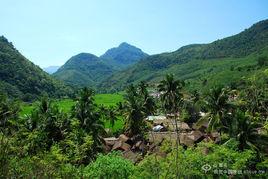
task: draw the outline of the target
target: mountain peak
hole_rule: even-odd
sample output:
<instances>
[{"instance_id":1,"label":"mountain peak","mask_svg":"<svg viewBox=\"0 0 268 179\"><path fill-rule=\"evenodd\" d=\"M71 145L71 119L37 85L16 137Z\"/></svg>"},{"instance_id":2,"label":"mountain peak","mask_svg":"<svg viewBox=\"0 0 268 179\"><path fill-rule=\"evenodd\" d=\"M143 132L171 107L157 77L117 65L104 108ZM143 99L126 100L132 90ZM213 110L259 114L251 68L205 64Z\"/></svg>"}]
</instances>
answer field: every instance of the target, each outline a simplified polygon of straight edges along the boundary
<instances>
[{"instance_id":1,"label":"mountain peak","mask_svg":"<svg viewBox=\"0 0 268 179\"><path fill-rule=\"evenodd\" d=\"M72 57L74 57L87 60L90 59L95 58L93 59L99 58L95 55L90 53L87 53L83 52L78 54L74 56Z\"/></svg>"},{"instance_id":2,"label":"mountain peak","mask_svg":"<svg viewBox=\"0 0 268 179\"><path fill-rule=\"evenodd\" d=\"M134 46L129 44L127 42L123 42L117 47L115 47L108 50L99 58L106 59L105 61L108 63L111 62L111 64L118 66L125 67L131 65L135 63L141 59L148 56L149 55L145 53L140 49Z\"/></svg>"},{"instance_id":3,"label":"mountain peak","mask_svg":"<svg viewBox=\"0 0 268 179\"><path fill-rule=\"evenodd\" d=\"M117 47L121 48L119 47L133 47L135 46L128 44L130 43L124 42L123 42Z\"/></svg>"},{"instance_id":4,"label":"mountain peak","mask_svg":"<svg viewBox=\"0 0 268 179\"><path fill-rule=\"evenodd\" d=\"M110 75L113 71L113 68L103 63L103 61L98 57L92 54L88 53L80 53L76 55L71 57L68 61L53 74L54 77L58 79L63 81L68 84L82 87L83 86L95 86L101 79L106 77Z\"/></svg>"},{"instance_id":5,"label":"mountain peak","mask_svg":"<svg viewBox=\"0 0 268 179\"><path fill-rule=\"evenodd\" d=\"M206 90L216 85L232 85L239 81L242 73L238 70L229 70L230 67L237 69L244 67L245 75L253 74L260 68L249 68L256 66L256 59L262 55L267 55L268 43L268 19L257 23L243 31L235 35L218 40L208 44L195 44L184 46L173 52L159 54L150 56L150 57L140 61L137 64L130 67L125 70L115 73L105 81L101 83L103 89L108 89L110 88L122 90L128 85L137 83L140 81L145 81L151 83L155 83L161 79L166 74L170 73L174 74L176 78L184 80L191 80L191 88L194 86L199 87L201 84ZM203 82L207 80L209 79L205 86L203 86Z\"/></svg>"}]
</instances>

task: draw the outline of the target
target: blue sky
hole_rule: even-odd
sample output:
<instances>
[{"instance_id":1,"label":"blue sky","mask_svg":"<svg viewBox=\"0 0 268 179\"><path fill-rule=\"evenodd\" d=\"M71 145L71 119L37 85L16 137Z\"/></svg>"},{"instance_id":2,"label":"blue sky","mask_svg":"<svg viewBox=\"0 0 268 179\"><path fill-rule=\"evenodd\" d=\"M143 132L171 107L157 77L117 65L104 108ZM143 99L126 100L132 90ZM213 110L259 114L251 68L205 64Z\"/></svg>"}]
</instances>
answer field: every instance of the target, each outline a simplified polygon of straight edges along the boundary
<instances>
[{"instance_id":1,"label":"blue sky","mask_svg":"<svg viewBox=\"0 0 268 179\"><path fill-rule=\"evenodd\" d=\"M173 51L182 46L194 43L206 43L238 33L248 27L257 22L268 18L268 0L158 0L47 0L43 1L31 0L0 0L1 11L0 12L0 35L5 35L25 57L42 67L53 65L61 65L72 56L81 52L87 52L99 55L103 54L106 50L112 47L117 46L122 42L127 42L134 45L151 54Z\"/></svg>"}]
</instances>

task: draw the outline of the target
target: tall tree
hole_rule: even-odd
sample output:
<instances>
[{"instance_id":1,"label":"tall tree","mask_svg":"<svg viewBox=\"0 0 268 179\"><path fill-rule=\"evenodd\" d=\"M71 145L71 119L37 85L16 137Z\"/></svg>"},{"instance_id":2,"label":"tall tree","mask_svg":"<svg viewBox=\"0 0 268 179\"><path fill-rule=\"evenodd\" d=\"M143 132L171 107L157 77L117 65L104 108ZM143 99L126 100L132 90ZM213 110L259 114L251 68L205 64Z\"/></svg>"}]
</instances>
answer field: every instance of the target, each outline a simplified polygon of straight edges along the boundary
<instances>
[{"instance_id":1,"label":"tall tree","mask_svg":"<svg viewBox=\"0 0 268 179\"><path fill-rule=\"evenodd\" d=\"M259 123L253 120L253 117L240 110L237 110L234 115L233 128L232 126L233 131L232 133L234 138L236 138L239 143L239 149L242 150L249 148L259 151L259 150L263 150L267 149L268 143L268 137L260 132L263 126Z\"/></svg>"},{"instance_id":2,"label":"tall tree","mask_svg":"<svg viewBox=\"0 0 268 179\"><path fill-rule=\"evenodd\" d=\"M177 114L179 111L179 107L182 106L183 102L183 98L182 89L184 85L184 82L179 80L175 80L173 75L171 74L167 75L166 74L166 79L161 81L158 87L161 94L161 98L163 106L166 112L174 115L174 118L177 136L176 145L176 173L178 176L178 147L180 142L179 139L179 130L177 122Z\"/></svg>"},{"instance_id":3,"label":"tall tree","mask_svg":"<svg viewBox=\"0 0 268 179\"><path fill-rule=\"evenodd\" d=\"M106 115L109 120L112 127L114 127L116 121L118 120L117 115L118 115L117 112L116 108L112 106L112 107L107 108L105 111L106 111Z\"/></svg>"},{"instance_id":4,"label":"tall tree","mask_svg":"<svg viewBox=\"0 0 268 179\"><path fill-rule=\"evenodd\" d=\"M18 104L15 102L11 100L7 99L7 97L5 96L0 95L0 131L3 132L5 131L9 133L11 129L11 128L15 127L13 124L13 120L15 123L18 118L18 114L20 109Z\"/></svg>"},{"instance_id":5,"label":"tall tree","mask_svg":"<svg viewBox=\"0 0 268 179\"><path fill-rule=\"evenodd\" d=\"M136 90L136 88L132 85L130 85L127 90L127 93L125 97L125 102L123 107L125 119L126 119L125 124L125 129L130 136L140 134L144 133L143 132L144 121L143 120L145 115L144 114L144 109L142 103L142 101Z\"/></svg>"},{"instance_id":6,"label":"tall tree","mask_svg":"<svg viewBox=\"0 0 268 179\"><path fill-rule=\"evenodd\" d=\"M46 140L42 143L46 144L47 148L50 148L51 144L52 146L54 142L57 142L64 139L65 135L64 137L66 131L70 130L70 120L67 115L62 112L57 105L52 103L47 97L43 97L35 110L32 111L30 115L26 116L26 121L24 125L29 132L33 132L34 130L38 131L44 136Z\"/></svg>"},{"instance_id":7,"label":"tall tree","mask_svg":"<svg viewBox=\"0 0 268 179\"><path fill-rule=\"evenodd\" d=\"M101 150L101 146L103 142L101 135L105 132L104 127L103 121L101 120L101 116L98 112L94 100L93 96L94 94L93 90L87 88L83 88L80 93L78 100L72 110L73 116L73 117L77 118L80 122L81 128L92 135L93 141L94 141L93 146L96 151Z\"/></svg>"},{"instance_id":8,"label":"tall tree","mask_svg":"<svg viewBox=\"0 0 268 179\"><path fill-rule=\"evenodd\" d=\"M217 87L212 88L207 96L205 100L205 104L208 111L208 113L198 121L198 125L199 125L205 122L208 122L208 130L211 131L218 129L223 129L223 127L227 125L227 121L225 119L227 118L225 118L228 112L231 108L231 105L228 100L229 100L229 90L220 86L215 86Z\"/></svg>"},{"instance_id":9,"label":"tall tree","mask_svg":"<svg viewBox=\"0 0 268 179\"><path fill-rule=\"evenodd\" d=\"M156 104L154 100L149 94L148 89L147 91L148 85L149 84L147 84L143 81L141 81L138 85L138 93L140 96L143 104L142 104L144 108L144 112L146 116L151 115L153 115L155 113L156 109Z\"/></svg>"},{"instance_id":10,"label":"tall tree","mask_svg":"<svg viewBox=\"0 0 268 179\"><path fill-rule=\"evenodd\" d=\"M262 116L268 117L268 82L267 84L268 79L268 75L264 73L262 73L258 75L255 75L251 78L246 81L247 86L242 92L241 97L243 101L244 101L246 105L246 109L254 116L256 116L259 114L257 113L264 115Z\"/></svg>"},{"instance_id":11,"label":"tall tree","mask_svg":"<svg viewBox=\"0 0 268 179\"><path fill-rule=\"evenodd\" d=\"M164 108L166 112L171 113L177 113L179 110L179 106L182 105L183 94L182 93L182 89L184 85L184 82L179 80L175 80L173 75L171 74L167 74L165 80L162 80L158 86L158 89L161 94L161 100Z\"/></svg>"}]
</instances>

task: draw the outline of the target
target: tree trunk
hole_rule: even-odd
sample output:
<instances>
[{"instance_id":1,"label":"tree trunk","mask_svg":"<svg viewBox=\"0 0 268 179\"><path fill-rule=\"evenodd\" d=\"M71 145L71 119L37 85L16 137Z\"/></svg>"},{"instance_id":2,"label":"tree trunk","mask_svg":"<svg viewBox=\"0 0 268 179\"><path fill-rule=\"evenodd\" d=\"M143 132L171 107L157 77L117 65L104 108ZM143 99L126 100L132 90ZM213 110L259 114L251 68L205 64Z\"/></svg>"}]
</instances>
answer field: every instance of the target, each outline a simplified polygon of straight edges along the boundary
<instances>
[{"instance_id":1,"label":"tree trunk","mask_svg":"<svg viewBox=\"0 0 268 179\"><path fill-rule=\"evenodd\" d=\"M176 130L176 160L175 158L176 164L176 178L179 178L179 174L178 161L179 150L178 150L180 142L179 135L179 130L177 120L177 114L175 111L174 113L175 126Z\"/></svg>"}]
</instances>

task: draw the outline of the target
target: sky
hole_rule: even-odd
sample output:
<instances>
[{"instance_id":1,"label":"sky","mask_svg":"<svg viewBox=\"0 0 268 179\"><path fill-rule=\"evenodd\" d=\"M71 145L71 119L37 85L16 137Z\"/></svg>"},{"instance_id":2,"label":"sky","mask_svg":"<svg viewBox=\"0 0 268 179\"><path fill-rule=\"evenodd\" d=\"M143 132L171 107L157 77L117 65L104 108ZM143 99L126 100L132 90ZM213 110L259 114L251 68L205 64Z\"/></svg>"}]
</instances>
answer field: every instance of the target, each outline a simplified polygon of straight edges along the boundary
<instances>
[{"instance_id":1,"label":"sky","mask_svg":"<svg viewBox=\"0 0 268 179\"><path fill-rule=\"evenodd\" d=\"M118 46L121 42L127 42L140 48L145 52L149 54L155 54L165 52L170 52L176 50L182 46L195 43L208 43L240 32L257 22L268 18L268 0L43 0L0 0L0 35L4 35L25 57L41 67L64 64L70 57L82 52L92 53L99 56L110 48Z\"/></svg>"}]
</instances>

